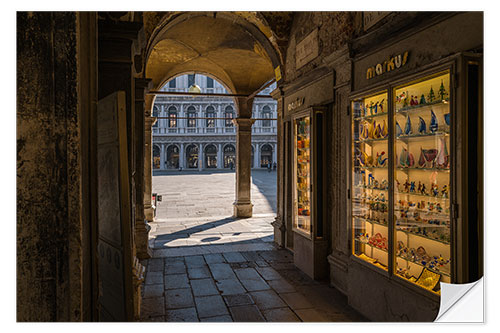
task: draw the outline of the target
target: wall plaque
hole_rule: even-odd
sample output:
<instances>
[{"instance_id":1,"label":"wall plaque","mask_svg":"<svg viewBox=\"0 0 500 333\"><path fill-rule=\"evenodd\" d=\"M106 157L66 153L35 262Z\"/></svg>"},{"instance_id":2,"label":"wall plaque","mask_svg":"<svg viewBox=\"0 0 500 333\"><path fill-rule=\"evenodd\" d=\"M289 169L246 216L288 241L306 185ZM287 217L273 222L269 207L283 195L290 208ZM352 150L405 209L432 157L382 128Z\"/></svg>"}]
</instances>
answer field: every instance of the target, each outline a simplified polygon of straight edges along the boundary
<instances>
[{"instance_id":1,"label":"wall plaque","mask_svg":"<svg viewBox=\"0 0 500 333\"><path fill-rule=\"evenodd\" d=\"M377 11L373 12L363 12L363 26L365 31L380 21L390 13L391 12L383 11Z\"/></svg>"},{"instance_id":2,"label":"wall plaque","mask_svg":"<svg viewBox=\"0 0 500 333\"><path fill-rule=\"evenodd\" d=\"M317 57L319 53L318 38L318 29L316 28L300 42L296 46L296 69L298 69L313 59Z\"/></svg>"}]
</instances>

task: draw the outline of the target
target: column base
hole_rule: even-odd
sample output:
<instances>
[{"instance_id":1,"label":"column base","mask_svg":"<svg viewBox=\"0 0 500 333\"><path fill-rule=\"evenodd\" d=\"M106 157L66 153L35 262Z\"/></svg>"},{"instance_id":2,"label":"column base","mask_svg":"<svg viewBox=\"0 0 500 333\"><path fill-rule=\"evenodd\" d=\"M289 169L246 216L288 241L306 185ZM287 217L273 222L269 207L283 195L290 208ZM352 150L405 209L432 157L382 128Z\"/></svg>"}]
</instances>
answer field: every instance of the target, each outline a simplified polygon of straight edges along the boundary
<instances>
[{"instance_id":1,"label":"column base","mask_svg":"<svg viewBox=\"0 0 500 333\"><path fill-rule=\"evenodd\" d=\"M137 226L135 232L135 236L136 254L139 259L147 259L152 258L153 253L149 245L149 232L151 228L145 219L145 221L140 220L136 220L136 224Z\"/></svg>"},{"instance_id":2,"label":"column base","mask_svg":"<svg viewBox=\"0 0 500 333\"><path fill-rule=\"evenodd\" d=\"M243 218L247 218L252 217L253 209L253 204L249 202L247 203L239 203L235 202L234 204L233 202L233 216L236 217Z\"/></svg>"},{"instance_id":3,"label":"column base","mask_svg":"<svg viewBox=\"0 0 500 333\"><path fill-rule=\"evenodd\" d=\"M154 214L153 207L148 205L145 205L144 210L144 215L146 220L149 221L154 221Z\"/></svg>"},{"instance_id":4,"label":"column base","mask_svg":"<svg viewBox=\"0 0 500 333\"><path fill-rule=\"evenodd\" d=\"M274 242L280 247L285 247L285 229L286 231L285 225L284 225L280 216L276 216L275 220L271 223L274 229Z\"/></svg>"}]
</instances>

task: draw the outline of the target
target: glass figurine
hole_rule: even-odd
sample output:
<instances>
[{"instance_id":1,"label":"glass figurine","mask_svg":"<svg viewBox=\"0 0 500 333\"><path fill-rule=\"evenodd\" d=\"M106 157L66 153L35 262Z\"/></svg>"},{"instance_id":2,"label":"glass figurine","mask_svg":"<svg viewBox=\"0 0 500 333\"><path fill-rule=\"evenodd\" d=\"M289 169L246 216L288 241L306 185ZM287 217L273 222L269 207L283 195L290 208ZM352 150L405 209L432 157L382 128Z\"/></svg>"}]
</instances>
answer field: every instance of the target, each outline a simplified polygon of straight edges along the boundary
<instances>
[{"instance_id":1,"label":"glass figurine","mask_svg":"<svg viewBox=\"0 0 500 333\"><path fill-rule=\"evenodd\" d=\"M423 118L419 116L419 123L418 132L421 134L426 134L426 124Z\"/></svg>"},{"instance_id":2,"label":"glass figurine","mask_svg":"<svg viewBox=\"0 0 500 333\"><path fill-rule=\"evenodd\" d=\"M437 132L438 128L438 124L436 115L435 114L431 108L431 114L430 131L433 133Z\"/></svg>"},{"instance_id":3,"label":"glass figurine","mask_svg":"<svg viewBox=\"0 0 500 333\"><path fill-rule=\"evenodd\" d=\"M431 103L433 102L435 98L435 94L433 90L432 86L431 86L428 96L428 102Z\"/></svg>"},{"instance_id":4,"label":"glass figurine","mask_svg":"<svg viewBox=\"0 0 500 333\"><path fill-rule=\"evenodd\" d=\"M395 124L396 130L396 137L398 137L402 135L402 130L398 122L396 120L396 126Z\"/></svg>"},{"instance_id":5,"label":"glass figurine","mask_svg":"<svg viewBox=\"0 0 500 333\"><path fill-rule=\"evenodd\" d=\"M443 198L448 198L448 189L447 185L444 185L442 191L441 189L441 194Z\"/></svg>"},{"instance_id":6,"label":"glass figurine","mask_svg":"<svg viewBox=\"0 0 500 333\"><path fill-rule=\"evenodd\" d=\"M380 113L383 113L384 111L383 106L383 102L384 104L385 99L382 99L379 103Z\"/></svg>"},{"instance_id":7,"label":"glass figurine","mask_svg":"<svg viewBox=\"0 0 500 333\"><path fill-rule=\"evenodd\" d=\"M411 124L411 120L409 116L407 116L407 118L405 126L404 134L406 135L410 135L412 133Z\"/></svg>"},{"instance_id":8,"label":"glass figurine","mask_svg":"<svg viewBox=\"0 0 500 333\"><path fill-rule=\"evenodd\" d=\"M448 113L444 115L444 118L446 125L450 126L450 113Z\"/></svg>"},{"instance_id":9,"label":"glass figurine","mask_svg":"<svg viewBox=\"0 0 500 333\"><path fill-rule=\"evenodd\" d=\"M445 101L448 94L446 91L442 80L441 79L441 84L439 89L438 91L438 95L441 101Z\"/></svg>"},{"instance_id":10,"label":"glass figurine","mask_svg":"<svg viewBox=\"0 0 500 333\"><path fill-rule=\"evenodd\" d=\"M388 135L388 131L387 126L384 118L383 122L382 131L381 136L382 134L382 138L386 138Z\"/></svg>"},{"instance_id":11,"label":"glass figurine","mask_svg":"<svg viewBox=\"0 0 500 333\"><path fill-rule=\"evenodd\" d=\"M412 193L416 192L415 191L415 183L413 180L410 184L410 188L409 192Z\"/></svg>"},{"instance_id":12,"label":"glass figurine","mask_svg":"<svg viewBox=\"0 0 500 333\"><path fill-rule=\"evenodd\" d=\"M385 153L383 150L380 154L380 156L378 152L377 153L377 162L378 166L385 166L386 163L388 158L384 158L382 157L386 154Z\"/></svg>"},{"instance_id":13,"label":"glass figurine","mask_svg":"<svg viewBox=\"0 0 500 333\"><path fill-rule=\"evenodd\" d=\"M435 159L436 167L441 168L448 168L449 157L445 139L440 137L439 142L439 151Z\"/></svg>"},{"instance_id":14,"label":"glass figurine","mask_svg":"<svg viewBox=\"0 0 500 333\"><path fill-rule=\"evenodd\" d=\"M424 94L422 94L420 100L419 104L426 104L426 100Z\"/></svg>"}]
</instances>

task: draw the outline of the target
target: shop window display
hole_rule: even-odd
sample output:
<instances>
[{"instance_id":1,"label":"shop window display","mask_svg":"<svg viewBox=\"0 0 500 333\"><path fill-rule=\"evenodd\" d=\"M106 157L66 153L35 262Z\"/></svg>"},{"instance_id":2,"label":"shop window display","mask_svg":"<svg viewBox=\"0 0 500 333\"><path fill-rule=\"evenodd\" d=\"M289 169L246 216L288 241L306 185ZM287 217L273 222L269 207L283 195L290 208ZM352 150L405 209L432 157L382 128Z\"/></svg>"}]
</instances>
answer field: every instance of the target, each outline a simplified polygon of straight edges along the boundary
<instances>
[{"instance_id":1,"label":"shop window display","mask_svg":"<svg viewBox=\"0 0 500 333\"><path fill-rule=\"evenodd\" d=\"M311 132L311 116L305 116L294 120L294 194L294 208L293 225L294 229L307 234L311 234L311 148L310 144Z\"/></svg>"},{"instance_id":2,"label":"shop window display","mask_svg":"<svg viewBox=\"0 0 500 333\"><path fill-rule=\"evenodd\" d=\"M394 131L395 135L394 148L394 185L395 265L394 269L396 274L429 290L437 291L440 281L451 283L450 243L451 239L450 224L450 118L449 89L450 75L445 73L394 90Z\"/></svg>"},{"instance_id":3,"label":"shop window display","mask_svg":"<svg viewBox=\"0 0 500 333\"><path fill-rule=\"evenodd\" d=\"M356 256L385 270L388 268L388 198L389 185L388 172L388 125L387 92L353 101L352 106L353 114L352 131L353 135L352 188L351 214L354 234L353 251Z\"/></svg>"}]
</instances>

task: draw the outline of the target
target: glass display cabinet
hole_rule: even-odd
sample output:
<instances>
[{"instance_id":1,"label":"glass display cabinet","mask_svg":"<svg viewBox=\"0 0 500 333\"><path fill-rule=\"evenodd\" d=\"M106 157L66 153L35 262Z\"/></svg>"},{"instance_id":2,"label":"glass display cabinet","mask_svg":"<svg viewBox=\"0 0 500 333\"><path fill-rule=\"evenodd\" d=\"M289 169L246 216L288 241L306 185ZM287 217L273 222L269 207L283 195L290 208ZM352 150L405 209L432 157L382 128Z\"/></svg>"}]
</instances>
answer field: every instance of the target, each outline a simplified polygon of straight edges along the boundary
<instances>
[{"instance_id":1,"label":"glass display cabinet","mask_svg":"<svg viewBox=\"0 0 500 333\"><path fill-rule=\"evenodd\" d=\"M354 254L360 258L386 270L388 266L388 198L389 182L388 173L388 146L389 134L388 124L387 91L370 96L357 99L352 102L353 117L352 126L352 145L353 157L352 164L353 168L352 173L352 217L354 236Z\"/></svg>"},{"instance_id":2,"label":"glass display cabinet","mask_svg":"<svg viewBox=\"0 0 500 333\"><path fill-rule=\"evenodd\" d=\"M308 114L294 119L294 133L293 148L294 158L293 171L294 179L293 183L294 187L294 195L293 224L293 228L309 236L311 232L311 155L311 118Z\"/></svg>"},{"instance_id":3,"label":"glass display cabinet","mask_svg":"<svg viewBox=\"0 0 500 333\"><path fill-rule=\"evenodd\" d=\"M328 267L324 259L328 254L328 241L325 235L326 224L324 220L324 197L326 199L324 183L324 158L325 154L324 139L324 115L326 108L316 106L294 114L291 120L292 126L291 148L292 164L292 227L294 248L301 248L305 250L294 256L294 264L302 270L312 278L324 278L328 273Z\"/></svg>"},{"instance_id":4,"label":"glass display cabinet","mask_svg":"<svg viewBox=\"0 0 500 333\"><path fill-rule=\"evenodd\" d=\"M396 85L387 85L387 89L353 98L351 102L351 179L350 212L352 231L352 254L359 259L431 292L439 294L439 282L453 283L454 231L452 215L452 198L454 170L452 162L454 158L453 144L452 105L450 95L454 93L450 88L451 74L448 68Z\"/></svg>"}]
</instances>

